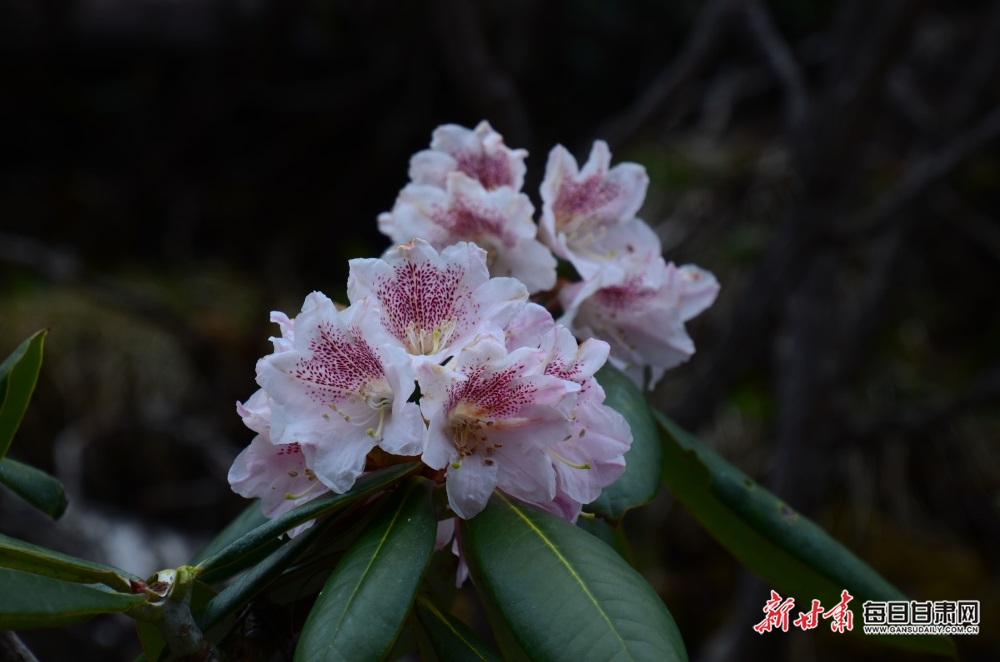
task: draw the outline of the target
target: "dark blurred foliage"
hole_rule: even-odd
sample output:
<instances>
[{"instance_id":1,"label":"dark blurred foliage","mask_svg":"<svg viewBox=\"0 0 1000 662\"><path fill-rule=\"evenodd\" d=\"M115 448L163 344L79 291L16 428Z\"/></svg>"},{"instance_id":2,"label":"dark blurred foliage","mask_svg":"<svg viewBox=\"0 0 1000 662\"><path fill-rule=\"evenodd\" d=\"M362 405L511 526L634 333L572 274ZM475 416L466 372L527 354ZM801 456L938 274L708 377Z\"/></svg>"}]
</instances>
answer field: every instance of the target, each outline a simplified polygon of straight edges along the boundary
<instances>
[{"instance_id":1,"label":"dark blurred foliage","mask_svg":"<svg viewBox=\"0 0 1000 662\"><path fill-rule=\"evenodd\" d=\"M617 160L641 161L653 180L642 216L661 233L668 259L710 268L724 285L718 303L690 326L699 351L652 395L656 404L829 530L915 599L981 599L982 634L957 640L963 659L990 659L998 650L1000 503L1000 221L1000 4L993 2L722 0L703 2L523 0L386 2L9 0L0 6L0 160L0 354L38 328L51 327L41 382L12 454L55 472L67 483L72 508L56 526L23 510L9 493L0 494L2 531L142 573L179 564L245 505L224 481L230 461L251 438L232 408L255 390L253 362L269 350L268 310L294 311L313 288L343 299L348 258L377 255L388 245L374 224L405 182L408 159L441 123L490 121L511 146L529 149L527 190L535 203L548 149L560 142L584 159L594 137L608 139ZM637 563L668 603L694 659L920 659L826 632L754 634L767 593L666 494L625 521ZM24 634L41 659L126 659L135 655L134 637L114 618L67 630Z\"/></svg>"}]
</instances>

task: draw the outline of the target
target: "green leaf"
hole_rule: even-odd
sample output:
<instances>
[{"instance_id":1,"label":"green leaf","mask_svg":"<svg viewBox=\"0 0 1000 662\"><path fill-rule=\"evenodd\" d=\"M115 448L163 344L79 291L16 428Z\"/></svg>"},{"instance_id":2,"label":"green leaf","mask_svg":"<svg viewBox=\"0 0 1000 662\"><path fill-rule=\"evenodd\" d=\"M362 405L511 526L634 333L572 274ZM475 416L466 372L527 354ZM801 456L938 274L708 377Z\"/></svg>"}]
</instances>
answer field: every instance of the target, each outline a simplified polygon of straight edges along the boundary
<instances>
[{"instance_id":1,"label":"green leaf","mask_svg":"<svg viewBox=\"0 0 1000 662\"><path fill-rule=\"evenodd\" d=\"M130 607L146 601L145 594L118 593L100 585L71 582L8 568L0 568L0 585L3 589L0 593L0 630L14 630L34 628L61 627L84 621L98 614L128 611Z\"/></svg>"},{"instance_id":2,"label":"green leaf","mask_svg":"<svg viewBox=\"0 0 1000 662\"><path fill-rule=\"evenodd\" d=\"M841 591L846 589L854 599L850 605L857 614L866 600L906 600L905 595L820 527L797 512L660 413L655 412L663 437L665 454L664 479L677 498L687 507L710 533L742 563L785 597L794 597L797 605L810 605L812 599L820 599L822 607L831 608L841 600ZM864 638L901 648L945 655L955 655L954 644L950 637L939 635L869 635ZM859 618L853 632L861 631Z\"/></svg>"},{"instance_id":3,"label":"green leaf","mask_svg":"<svg viewBox=\"0 0 1000 662\"><path fill-rule=\"evenodd\" d=\"M44 338L49 330L44 329L35 333L20 344L0 365L0 459L6 454L14 435L20 424L36 384L42 360Z\"/></svg>"},{"instance_id":4,"label":"green leaf","mask_svg":"<svg viewBox=\"0 0 1000 662\"><path fill-rule=\"evenodd\" d=\"M432 483L424 479L416 479L386 501L379 512L338 564L322 589L304 625L295 655L295 661L326 662L337 660L379 660L389 652L406 618L433 550L437 523L431 500Z\"/></svg>"},{"instance_id":5,"label":"green leaf","mask_svg":"<svg viewBox=\"0 0 1000 662\"><path fill-rule=\"evenodd\" d=\"M259 499L254 499L248 507L225 527L220 533L193 558L190 564L195 565L217 554L240 538L268 521L263 514Z\"/></svg>"},{"instance_id":6,"label":"green leaf","mask_svg":"<svg viewBox=\"0 0 1000 662\"><path fill-rule=\"evenodd\" d=\"M605 520L598 517L587 517L583 514L576 522L577 526L616 550L618 554L632 566L636 567L635 557L629 541L622 526L614 526Z\"/></svg>"},{"instance_id":7,"label":"green leaf","mask_svg":"<svg viewBox=\"0 0 1000 662\"><path fill-rule=\"evenodd\" d=\"M435 653L440 659L450 662L500 662L501 658L494 650L466 625L455 617L442 612L428 600L422 597L417 599L415 613L428 638Z\"/></svg>"},{"instance_id":8,"label":"green leaf","mask_svg":"<svg viewBox=\"0 0 1000 662\"><path fill-rule=\"evenodd\" d=\"M366 498L386 488L406 475L424 466L418 461L393 466L374 472L359 479L351 490L342 494L328 493L264 523L239 537L219 551L199 564L200 571L206 581L215 581L229 577L246 568L254 562L253 553L266 545L270 544L283 533L301 524Z\"/></svg>"},{"instance_id":9,"label":"green leaf","mask_svg":"<svg viewBox=\"0 0 1000 662\"><path fill-rule=\"evenodd\" d=\"M595 376L606 392L605 404L620 412L630 424L633 437L632 445L625 455L626 469L621 477L603 490L600 496L591 504L585 507L587 511L599 514L613 521L620 520L628 510L647 503L655 497L661 483L662 449L656 425L644 395L626 375L609 365L605 365Z\"/></svg>"},{"instance_id":10,"label":"green leaf","mask_svg":"<svg viewBox=\"0 0 1000 662\"><path fill-rule=\"evenodd\" d=\"M197 625L205 633L237 611L299 558L300 555L324 529L320 523L291 538L283 538L277 548L220 592L201 609L194 614Z\"/></svg>"},{"instance_id":11,"label":"green leaf","mask_svg":"<svg viewBox=\"0 0 1000 662\"><path fill-rule=\"evenodd\" d=\"M59 519L65 511L68 503L63 486L56 478L45 472L30 465L8 458L0 458L0 483L5 485L33 506L54 519Z\"/></svg>"},{"instance_id":12,"label":"green leaf","mask_svg":"<svg viewBox=\"0 0 1000 662\"><path fill-rule=\"evenodd\" d=\"M132 582L141 582L139 578L123 570L103 564L78 558L39 546L14 538L0 534L0 567L12 569L72 582L103 584L112 589L127 593L131 592Z\"/></svg>"},{"instance_id":13,"label":"green leaf","mask_svg":"<svg viewBox=\"0 0 1000 662\"><path fill-rule=\"evenodd\" d=\"M683 642L670 613L652 587L610 547L567 521L497 492L479 515L461 523L462 545L477 588L495 630L508 630L520 647L536 660L687 660ZM518 656L518 651L504 650L509 658Z\"/></svg>"}]
</instances>

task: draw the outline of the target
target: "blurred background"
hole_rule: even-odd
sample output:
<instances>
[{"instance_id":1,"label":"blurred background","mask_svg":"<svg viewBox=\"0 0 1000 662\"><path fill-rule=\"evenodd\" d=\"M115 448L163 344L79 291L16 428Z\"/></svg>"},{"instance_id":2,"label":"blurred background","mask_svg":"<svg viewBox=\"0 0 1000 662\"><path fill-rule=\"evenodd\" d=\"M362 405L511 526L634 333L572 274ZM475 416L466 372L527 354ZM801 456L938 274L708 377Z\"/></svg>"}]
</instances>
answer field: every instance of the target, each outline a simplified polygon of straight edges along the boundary
<instances>
[{"instance_id":1,"label":"blurred background","mask_svg":"<svg viewBox=\"0 0 1000 662\"><path fill-rule=\"evenodd\" d=\"M981 634L956 638L962 660L993 660L1000 647L1000 151L1000 2L757 1L381 0L6 0L0 11L0 355L42 326L50 329L40 383L10 454L59 475L72 501L65 518L53 524L0 487L0 531L145 575L183 563L247 504L225 482L232 459L252 439L233 409L255 390L254 362L270 351L268 311L297 312L305 295L317 289L343 301L349 258L379 255L388 245L374 223L406 182L409 155L427 146L437 124L491 122L511 146L529 149L527 191L536 205L548 149L561 142L582 161L595 137L609 141L615 160L644 164L652 181L641 216L659 231L668 259L709 269L723 285L718 302L688 326L699 351L651 394L655 404L834 535L915 600L980 599ZM694 660L923 659L822 631L755 634L769 590L742 569L664 489L654 503L626 518L638 565L670 607ZM27 632L23 637L42 660L131 660L139 651L126 619L106 618L65 630Z\"/></svg>"}]
</instances>

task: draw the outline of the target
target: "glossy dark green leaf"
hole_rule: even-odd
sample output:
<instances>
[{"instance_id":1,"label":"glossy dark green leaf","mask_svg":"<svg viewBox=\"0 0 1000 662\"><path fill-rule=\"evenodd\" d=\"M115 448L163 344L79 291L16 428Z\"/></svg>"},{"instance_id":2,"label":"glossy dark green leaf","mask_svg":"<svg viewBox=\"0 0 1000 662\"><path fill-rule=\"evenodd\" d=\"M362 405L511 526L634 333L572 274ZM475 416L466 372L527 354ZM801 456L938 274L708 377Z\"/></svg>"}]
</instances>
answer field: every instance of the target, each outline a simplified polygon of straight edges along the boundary
<instances>
[{"instance_id":1,"label":"glossy dark green leaf","mask_svg":"<svg viewBox=\"0 0 1000 662\"><path fill-rule=\"evenodd\" d=\"M269 521L263 514L259 499L254 499L244 511L234 519L210 542L192 559L190 565L196 565L220 552L238 539Z\"/></svg>"},{"instance_id":2,"label":"glossy dark green leaf","mask_svg":"<svg viewBox=\"0 0 1000 662\"><path fill-rule=\"evenodd\" d=\"M614 483L605 488L597 499L585 509L614 521L619 520L628 510L647 503L655 497L661 483L662 449L656 425L644 395L626 375L609 365L605 365L595 376L606 392L605 404L620 412L630 424L633 437L632 446L625 456L626 468L622 476Z\"/></svg>"},{"instance_id":3,"label":"glossy dark green leaf","mask_svg":"<svg viewBox=\"0 0 1000 662\"><path fill-rule=\"evenodd\" d=\"M599 517L589 517L581 516L576 523L578 527L615 549L621 557L634 567L636 566L635 559L631 544L624 531L624 527L620 525L616 526Z\"/></svg>"},{"instance_id":4,"label":"glossy dark green leaf","mask_svg":"<svg viewBox=\"0 0 1000 662\"><path fill-rule=\"evenodd\" d=\"M665 455L664 479L674 494L699 520L707 530L743 564L762 578L784 597L794 597L797 605L810 605L812 599L819 599L823 608L830 608L839 602L845 589L854 597L850 606L857 616L853 630L859 631L861 606L866 600L906 600L905 595L820 527L794 510L663 415L655 413L663 434ZM865 639L907 649L946 655L954 655L954 645L950 637L926 635L868 635Z\"/></svg>"},{"instance_id":5,"label":"glossy dark green leaf","mask_svg":"<svg viewBox=\"0 0 1000 662\"><path fill-rule=\"evenodd\" d=\"M35 333L20 344L0 365L0 459L5 455L20 424L36 384L42 360L44 339L47 333L47 328Z\"/></svg>"},{"instance_id":6,"label":"glossy dark green leaf","mask_svg":"<svg viewBox=\"0 0 1000 662\"><path fill-rule=\"evenodd\" d=\"M194 613L196 623L203 632L207 632L228 616L235 613L273 580L298 559L300 555L324 529L321 524L305 530L291 539L283 539L274 551L258 562L209 601L204 607Z\"/></svg>"},{"instance_id":7,"label":"glossy dark green leaf","mask_svg":"<svg viewBox=\"0 0 1000 662\"><path fill-rule=\"evenodd\" d=\"M103 564L78 558L7 536L0 533L0 567L22 571L77 583L99 583L121 592L131 592L131 582L139 582L139 578L123 570Z\"/></svg>"},{"instance_id":8,"label":"glossy dark green leaf","mask_svg":"<svg viewBox=\"0 0 1000 662\"><path fill-rule=\"evenodd\" d=\"M431 500L432 484L423 478L412 481L385 502L373 520L340 561L322 589L304 625L295 655L297 662L331 662L335 660L380 660L389 652L406 618L433 550L437 523Z\"/></svg>"},{"instance_id":9,"label":"glossy dark green leaf","mask_svg":"<svg viewBox=\"0 0 1000 662\"><path fill-rule=\"evenodd\" d=\"M68 503L63 486L56 478L45 472L30 465L7 458L0 458L0 483L5 485L33 506L54 519L59 519L65 511Z\"/></svg>"},{"instance_id":10,"label":"glossy dark green leaf","mask_svg":"<svg viewBox=\"0 0 1000 662\"><path fill-rule=\"evenodd\" d=\"M145 595L115 592L102 585L71 582L8 568L0 568L0 623L0 630L14 630L34 628L61 627L84 621L98 614L127 611L131 607L146 601Z\"/></svg>"},{"instance_id":11,"label":"glossy dark green leaf","mask_svg":"<svg viewBox=\"0 0 1000 662\"><path fill-rule=\"evenodd\" d=\"M270 544L282 534L299 525L364 499L384 489L423 466L418 461L384 468L359 479L351 490L342 494L328 493L262 524L242 535L219 551L199 564L200 570L215 581L231 576L248 567L254 562L253 553L263 547ZM225 569L225 573L216 572Z\"/></svg>"},{"instance_id":12,"label":"glossy dark green leaf","mask_svg":"<svg viewBox=\"0 0 1000 662\"><path fill-rule=\"evenodd\" d=\"M443 612L426 599L418 598L415 607L415 612L421 626L426 634L435 654L442 660L449 662L500 662L501 658L497 652L466 625L456 618Z\"/></svg>"},{"instance_id":13,"label":"glossy dark green leaf","mask_svg":"<svg viewBox=\"0 0 1000 662\"><path fill-rule=\"evenodd\" d=\"M687 659L683 641L669 612L650 584L609 546L577 527L553 515L496 492L482 513L460 524L463 546L478 594L487 605L494 629L507 629L517 641L520 651L527 651L534 660L604 661L613 659L670 661ZM517 651L504 650L509 658L521 654Z\"/></svg>"}]
</instances>

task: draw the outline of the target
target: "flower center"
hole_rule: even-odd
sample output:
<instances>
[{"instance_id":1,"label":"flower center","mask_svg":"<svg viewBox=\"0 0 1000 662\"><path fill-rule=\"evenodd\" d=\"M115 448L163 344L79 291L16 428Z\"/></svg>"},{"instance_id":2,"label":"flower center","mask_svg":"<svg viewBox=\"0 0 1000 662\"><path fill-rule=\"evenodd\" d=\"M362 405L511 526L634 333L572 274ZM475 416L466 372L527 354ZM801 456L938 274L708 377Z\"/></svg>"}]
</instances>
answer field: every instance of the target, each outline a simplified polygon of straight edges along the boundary
<instances>
[{"instance_id":1,"label":"flower center","mask_svg":"<svg viewBox=\"0 0 1000 662\"><path fill-rule=\"evenodd\" d=\"M441 320L429 329L417 326L416 321L410 321L406 328L406 335L407 349L411 354L420 355L429 355L436 354L449 344L456 325L456 319Z\"/></svg>"},{"instance_id":2,"label":"flower center","mask_svg":"<svg viewBox=\"0 0 1000 662\"><path fill-rule=\"evenodd\" d=\"M379 380L359 385L356 392L349 393L346 398L347 402L353 405L363 402L371 409L378 413L378 419L377 426L366 429L366 434L375 439L381 439L387 410L391 409L393 402L393 393L385 382ZM352 423L352 416L343 408L339 407L331 401L327 406L341 416L345 422ZM356 410L351 410L355 415L356 424L362 425L368 420L368 416L362 415ZM359 416L362 421L356 421Z\"/></svg>"},{"instance_id":3,"label":"flower center","mask_svg":"<svg viewBox=\"0 0 1000 662\"><path fill-rule=\"evenodd\" d=\"M310 483L308 488L297 494L287 493L283 496L287 500L294 500L302 498L307 495L322 483L318 482L314 473L310 468L305 468L304 473ZM289 476L294 478L298 475L296 471L288 471Z\"/></svg>"},{"instance_id":4,"label":"flower center","mask_svg":"<svg viewBox=\"0 0 1000 662\"><path fill-rule=\"evenodd\" d=\"M488 437L488 430L494 426L494 421L490 420L483 421L472 408L463 403L458 405L449 416L453 442L458 453L461 458L479 453L481 446L485 454L492 455L498 448L502 447L502 443L491 443ZM488 460L486 464L492 464L492 460Z\"/></svg>"}]
</instances>

